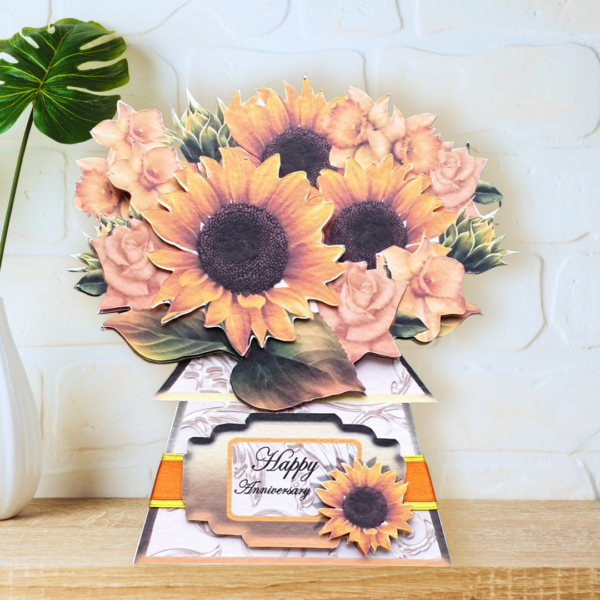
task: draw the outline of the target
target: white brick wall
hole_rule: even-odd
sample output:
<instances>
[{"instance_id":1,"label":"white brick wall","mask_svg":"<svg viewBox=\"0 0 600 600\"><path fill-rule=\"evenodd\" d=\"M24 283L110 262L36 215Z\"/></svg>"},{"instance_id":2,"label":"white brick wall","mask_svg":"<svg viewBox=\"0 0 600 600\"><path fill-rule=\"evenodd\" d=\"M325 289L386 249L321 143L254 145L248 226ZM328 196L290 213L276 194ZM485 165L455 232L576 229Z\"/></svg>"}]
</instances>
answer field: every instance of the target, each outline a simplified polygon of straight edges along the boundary
<instances>
[{"instance_id":1,"label":"white brick wall","mask_svg":"<svg viewBox=\"0 0 600 600\"><path fill-rule=\"evenodd\" d=\"M463 498L541 498L598 499L600 480L600 154L600 9L597 0L455 0L232 0L208 1L29 0L20 3L0 0L0 36L6 38L23 26L39 26L66 16L94 20L125 34L132 81L120 94L136 109L158 107L169 121L168 104L182 111L186 85L210 109L216 95L226 100L239 86L245 99L260 85L282 90L282 78L298 85L305 72L328 98L344 93L350 84L364 88L374 96L390 92L404 115L429 111L440 115L435 125L446 141L471 142L472 152L489 158L483 177L503 190L506 199L497 219L508 246L521 252L509 259L511 265L465 281L465 296L483 309L485 317L473 317L451 334L424 348L406 342L404 354L441 402L413 408L439 497ZM59 146L34 133L27 154L0 289L42 413L45 445L44 473L39 496L148 496L175 406L148 401L171 370L139 360L113 332L99 332L98 301L71 290L78 277L64 270L76 264L67 256L85 248L80 229L92 233L92 222L70 206L79 172L74 161L81 156L105 156L105 150L92 142L73 147ZM0 210L4 209L25 117L0 140Z\"/></svg>"}]
</instances>

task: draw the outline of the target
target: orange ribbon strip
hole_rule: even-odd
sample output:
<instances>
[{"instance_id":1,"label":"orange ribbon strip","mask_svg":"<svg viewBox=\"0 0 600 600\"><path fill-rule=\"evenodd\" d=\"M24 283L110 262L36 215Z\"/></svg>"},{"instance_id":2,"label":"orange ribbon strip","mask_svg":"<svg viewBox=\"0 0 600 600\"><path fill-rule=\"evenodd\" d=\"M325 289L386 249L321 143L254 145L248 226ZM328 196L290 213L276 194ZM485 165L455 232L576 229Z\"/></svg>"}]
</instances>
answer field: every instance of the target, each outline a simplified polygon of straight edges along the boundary
<instances>
[{"instance_id":1,"label":"orange ribbon strip","mask_svg":"<svg viewBox=\"0 0 600 600\"><path fill-rule=\"evenodd\" d=\"M182 497L183 454L164 454L156 478L150 502L150 508L185 508ZM406 504L411 504L414 510L437 510L437 503L428 470L423 456L406 456L406 480L409 484L404 500Z\"/></svg>"}]
</instances>

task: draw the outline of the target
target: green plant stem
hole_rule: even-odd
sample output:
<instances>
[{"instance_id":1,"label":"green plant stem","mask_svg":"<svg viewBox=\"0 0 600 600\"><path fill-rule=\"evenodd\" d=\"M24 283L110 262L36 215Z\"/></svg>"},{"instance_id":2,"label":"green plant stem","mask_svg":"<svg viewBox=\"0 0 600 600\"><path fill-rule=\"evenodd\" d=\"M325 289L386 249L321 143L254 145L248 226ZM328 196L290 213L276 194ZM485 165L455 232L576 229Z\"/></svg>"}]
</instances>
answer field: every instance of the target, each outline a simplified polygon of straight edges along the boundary
<instances>
[{"instance_id":1,"label":"green plant stem","mask_svg":"<svg viewBox=\"0 0 600 600\"><path fill-rule=\"evenodd\" d=\"M11 217L23 160L27 143L33 123L33 106L32 108L23 137L15 171L8 205L5 218L0 245L0 270L2 265L9 227Z\"/></svg>"}]
</instances>

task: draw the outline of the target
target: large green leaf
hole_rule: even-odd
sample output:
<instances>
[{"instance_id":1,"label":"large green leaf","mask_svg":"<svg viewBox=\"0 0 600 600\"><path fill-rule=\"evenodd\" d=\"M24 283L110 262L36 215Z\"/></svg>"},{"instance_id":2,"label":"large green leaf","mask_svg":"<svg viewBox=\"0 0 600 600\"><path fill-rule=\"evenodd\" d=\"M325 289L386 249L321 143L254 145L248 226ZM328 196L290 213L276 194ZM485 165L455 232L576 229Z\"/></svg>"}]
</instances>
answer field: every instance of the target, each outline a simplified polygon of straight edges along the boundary
<instances>
[{"instance_id":1,"label":"large green leaf","mask_svg":"<svg viewBox=\"0 0 600 600\"><path fill-rule=\"evenodd\" d=\"M415 316L405 313L398 312L396 316L395 320L390 329L390 332L393 337L405 339L411 338L429 329L425 325L422 320Z\"/></svg>"},{"instance_id":2,"label":"large green leaf","mask_svg":"<svg viewBox=\"0 0 600 600\"><path fill-rule=\"evenodd\" d=\"M126 84L129 80L128 68L126 58L105 66L90 68L80 68L87 63L111 61L122 55L126 48L124 40L120 37L94 45L95 40L112 33L93 21L87 23L74 19L61 19L51 26L37 29L25 28L8 40L0 40L0 51L10 55L16 62L0 59L0 122L0 134L10 129L28 105L34 103L33 117L36 127L47 136L60 143L73 144L89 139L91 129L101 121L114 116L119 95L100 95L92 92L105 92ZM37 47L25 38L31 38Z\"/></svg>"},{"instance_id":3,"label":"large green leaf","mask_svg":"<svg viewBox=\"0 0 600 600\"><path fill-rule=\"evenodd\" d=\"M357 378L355 369L330 327L317 315L311 320L295 320L295 328L298 339L294 342L286 342L270 339L264 349L253 343L247 356L234 367L231 377L231 385L236 395L245 402L255 407L267 410L282 410L312 400L349 392L364 392L364 387Z\"/></svg>"},{"instance_id":4,"label":"large green leaf","mask_svg":"<svg viewBox=\"0 0 600 600\"><path fill-rule=\"evenodd\" d=\"M205 315L199 310L163 325L161 320L167 312L167 307L160 307L154 310L133 310L116 315L104 324L104 328L113 329L120 334L136 353L150 362L169 363L197 357L216 352L224 352L239 358L227 340L226 334L219 328L204 328Z\"/></svg>"}]
</instances>

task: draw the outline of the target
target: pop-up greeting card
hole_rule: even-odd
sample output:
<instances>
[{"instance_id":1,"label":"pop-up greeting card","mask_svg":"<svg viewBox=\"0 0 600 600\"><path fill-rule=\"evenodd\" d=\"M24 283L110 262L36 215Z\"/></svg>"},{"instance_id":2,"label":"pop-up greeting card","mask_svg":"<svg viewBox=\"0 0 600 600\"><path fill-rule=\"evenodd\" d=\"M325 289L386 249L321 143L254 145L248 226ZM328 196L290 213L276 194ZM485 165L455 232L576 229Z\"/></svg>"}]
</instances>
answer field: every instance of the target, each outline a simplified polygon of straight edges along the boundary
<instances>
[{"instance_id":1,"label":"pop-up greeting card","mask_svg":"<svg viewBox=\"0 0 600 600\"><path fill-rule=\"evenodd\" d=\"M435 401L399 352L396 340L411 338L427 344L481 311L462 296L461 285L465 272L481 273L503 263L502 237L496 237L492 213L482 217L478 208L502 199L496 188L478 179L486 161L433 135L433 115L424 114L405 119L396 107L389 113L387 96L375 102L357 88L329 103L304 80L300 93L285 83L285 98L266 88L242 103L239 93L211 113L190 98L182 118L173 115L177 132L167 131L157 110L138 111L120 102L117 120L99 123L91 135L109 150L107 159L80 159L81 176L74 205L97 219L96 238L89 238L89 251L76 256L84 263L76 290L102 298L99 311L108 315L104 328L115 331L146 361L178 364L154 399L178 402L175 418L151 496L150 507L135 560L139 564L190 563L331 563L448 566L450 562L431 482L412 418L410 403Z\"/></svg>"}]
</instances>

